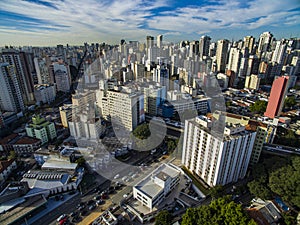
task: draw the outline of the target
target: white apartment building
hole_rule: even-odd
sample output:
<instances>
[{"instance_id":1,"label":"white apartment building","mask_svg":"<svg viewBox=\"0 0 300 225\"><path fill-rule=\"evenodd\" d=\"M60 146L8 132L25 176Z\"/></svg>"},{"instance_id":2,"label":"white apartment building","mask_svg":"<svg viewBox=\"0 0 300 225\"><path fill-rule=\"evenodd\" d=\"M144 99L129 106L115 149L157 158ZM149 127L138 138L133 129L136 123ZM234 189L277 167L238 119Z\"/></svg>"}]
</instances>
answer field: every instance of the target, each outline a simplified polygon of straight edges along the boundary
<instances>
[{"instance_id":1,"label":"white apartment building","mask_svg":"<svg viewBox=\"0 0 300 225\"><path fill-rule=\"evenodd\" d=\"M56 96L56 89L54 85L51 85L46 84L42 85L35 85L34 90L34 94L36 102L41 103L39 102L46 103L50 104L49 103L54 101Z\"/></svg>"},{"instance_id":2,"label":"white apartment building","mask_svg":"<svg viewBox=\"0 0 300 225\"><path fill-rule=\"evenodd\" d=\"M256 90L258 90L260 83L261 78L258 77L260 76L252 74L251 76L246 76L245 83L245 88Z\"/></svg>"},{"instance_id":3,"label":"white apartment building","mask_svg":"<svg viewBox=\"0 0 300 225\"><path fill-rule=\"evenodd\" d=\"M123 126L126 130L130 131L134 130L136 126L145 120L144 105L144 95L140 92L136 92L129 89L125 90L125 88L117 90L111 90L107 91L107 104L109 116L115 124Z\"/></svg>"},{"instance_id":4,"label":"white apartment building","mask_svg":"<svg viewBox=\"0 0 300 225\"><path fill-rule=\"evenodd\" d=\"M210 186L220 185L224 185L232 182L236 182L238 179L243 178L246 174L252 151L256 135L256 132L249 131L245 130L245 125L226 123L224 130L224 134L223 138L218 137L212 130L212 124L213 122L203 115L186 121L185 124L184 138L182 158L182 163L192 172L197 175Z\"/></svg>"},{"instance_id":5,"label":"white apartment building","mask_svg":"<svg viewBox=\"0 0 300 225\"><path fill-rule=\"evenodd\" d=\"M180 172L177 168L170 164L162 164L150 174L138 183L133 187L133 197L147 207L152 211L154 207L162 202L165 198L168 193L172 191L179 182L179 178Z\"/></svg>"},{"instance_id":6,"label":"white apartment building","mask_svg":"<svg viewBox=\"0 0 300 225\"><path fill-rule=\"evenodd\" d=\"M67 122L70 130L70 135L77 139L96 141L97 141L101 134L103 133L104 129L101 123L101 119L90 115L87 111L83 111L76 113L77 112L77 108L73 108L74 112L72 112L72 120Z\"/></svg>"},{"instance_id":7,"label":"white apartment building","mask_svg":"<svg viewBox=\"0 0 300 225\"><path fill-rule=\"evenodd\" d=\"M55 82L57 86L57 91L68 92L70 91L71 82L71 78L70 73L69 66L65 64L59 63L54 63L53 66L54 74L55 78Z\"/></svg>"}]
</instances>

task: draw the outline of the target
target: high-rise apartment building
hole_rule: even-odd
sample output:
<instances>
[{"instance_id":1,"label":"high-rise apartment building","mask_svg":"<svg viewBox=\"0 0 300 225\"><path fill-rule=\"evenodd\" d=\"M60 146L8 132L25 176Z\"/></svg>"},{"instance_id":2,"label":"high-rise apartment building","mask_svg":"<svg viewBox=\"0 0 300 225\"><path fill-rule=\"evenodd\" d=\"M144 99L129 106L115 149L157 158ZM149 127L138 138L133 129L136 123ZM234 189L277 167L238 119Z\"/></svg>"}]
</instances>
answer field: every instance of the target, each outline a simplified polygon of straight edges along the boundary
<instances>
[{"instance_id":1,"label":"high-rise apartment building","mask_svg":"<svg viewBox=\"0 0 300 225\"><path fill-rule=\"evenodd\" d=\"M158 48L162 48L163 36L164 35L158 35L157 38L157 46Z\"/></svg>"},{"instance_id":2,"label":"high-rise apartment building","mask_svg":"<svg viewBox=\"0 0 300 225\"><path fill-rule=\"evenodd\" d=\"M16 75L23 98L25 104L29 104L29 103L34 101L34 86L33 77L30 70L29 71L29 67L27 64L26 53L24 52L19 52L15 50L11 49L13 50L9 50L2 52L2 57L4 62L6 62L15 67Z\"/></svg>"},{"instance_id":3,"label":"high-rise apartment building","mask_svg":"<svg viewBox=\"0 0 300 225\"><path fill-rule=\"evenodd\" d=\"M217 71L222 72L224 72L226 67L227 57L228 49L229 45L229 41L225 39L223 40L219 40L217 44L216 56L217 70Z\"/></svg>"},{"instance_id":4,"label":"high-rise apartment building","mask_svg":"<svg viewBox=\"0 0 300 225\"><path fill-rule=\"evenodd\" d=\"M220 137L212 128L213 121L203 116L185 121L185 126L183 146L182 161L186 168L198 176L210 186L223 185L233 182L235 182L239 179L243 178L246 174L248 167L254 143L256 132L251 131L247 131L243 125L239 124L226 123L224 130L223 138Z\"/></svg>"},{"instance_id":5,"label":"high-rise apartment building","mask_svg":"<svg viewBox=\"0 0 300 225\"><path fill-rule=\"evenodd\" d=\"M286 57L287 44L285 39L284 39L280 41L276 41L276 46L274 52L273 52L271 61L274 62L275 62L282 65L284 63L285 55Z\"/></svg>"},{"instance_id":6,"label":"high-rise apartment building","mask_svg":"<svg viewBox=\"0 0 300 225\"><path fill-rule=\"evenodd\" d=\"M236 73L236 75L239 71L240 65L242 54L240 49L233 47L232 49L231 47L229 54L228 67L227 69L232 71Z\"/></svg>"},{"instance_id":7,"label":"high-rise apartment building","mask_svg":"<svg viewBox=\"0 0 300 225\"><path fill-rule=\"evenodd\" d=\"M270 47L273 37L273 35L269 32L265 32L261 34L259 40L258 46L257 53L259 57L263 57L262 56L265 52L269 51Z\"/></svg>"},{"instance_id":8,"label":"high-rise apartment building","mask_svg":"<svg viewBox=\"0 0 300 225\"><path fill-rule=\"evenodd\" d=\"M258 75L253 74L250 76L246 76L245 83L245 88L256 90L258 90L260 82L260 79Z\"/></svg>"},{"instance_id":9,"label":"high-rise apartment building","mask_svg":"<svg viewBox=\"0 0 300 225\"><path fill-rule=\"evenodd\" d=\"M59 62L60 63L54 63L53 66L55 81L57 87L57 91L68 92L70 91L71 83L71 77L70 73L69 66L63 63Z\"/></svg>"},{"instance_id":10,"label":"high-rise apartment building","mask_svg":"<svg viewBox=\"0 0 300 225\"><path fill-rule=\"evenodd\" d=\"M0 63L0 109L3 111L17 112L21 111L25 108L22 94L17 77L16 70L15 72L15 67L6 63Z\"/></svg>"},{"instance_id":11,"label":"high-rise apartment building","mask_svg":"<svg viewBox=\"0 0 300 225\"><path fill-rule=\"evenodd\" d=\"M272 87L270 95L269 100L266 111L264 114L266 116L270 118L275 118L273 117L279 116L282 110L288 87L288 83L289 77L287 76L283 76L276 79L275 79L272 85Z\"/></svg>"},{"instance_id":12,"label":"high-rise apartment building","mask_svg":"<svg viewBox=\"0 0 300 225\"><path fill-rule=\"evenodd\" d=\"M211 38L210 37L205 35L206 36L202 36L200 39L199 44L199 53L200 59L202 59L204 55L205 56L209 56L209 50Z\"/></svg>"},{"instance_id":13,"label":"high-rise apartment building","mask_svg":"<svg viewBox=\"0 0 300 225\"><path fill-rule=\"evenodd\" d=\"M248 48L248 50L250 54L253 53L254 46L255 42L255 38L252 36L245 36L243 42L244 40L243 44L243 48L244 47Z\"/></svg>"},{"instance_id":14,"label":"high-rise apartment building","mask_svg":"<svg viewBox=\"0 0 300 225\"><path fill-rule=\"evenodd\" d=\"M147 49L154 46L154 37L152 36L147 36L146 39L146 49Z\"/></svg>"},{"instance_id":15,"label":"high-rise apartment building","mask_svg":"<svg viewBox=\"0 0 300 225\"><path fill-rule=\"evenodd\" d=\"M114 123L119 125L123 127L129 131L133 131L136 127L139 124L145 120L144 105L144 97L142 93L133 91L129 89L127 91L125 88L122 90L107 90L107 104L109 116Z\"/></svg>"}]
</instances>

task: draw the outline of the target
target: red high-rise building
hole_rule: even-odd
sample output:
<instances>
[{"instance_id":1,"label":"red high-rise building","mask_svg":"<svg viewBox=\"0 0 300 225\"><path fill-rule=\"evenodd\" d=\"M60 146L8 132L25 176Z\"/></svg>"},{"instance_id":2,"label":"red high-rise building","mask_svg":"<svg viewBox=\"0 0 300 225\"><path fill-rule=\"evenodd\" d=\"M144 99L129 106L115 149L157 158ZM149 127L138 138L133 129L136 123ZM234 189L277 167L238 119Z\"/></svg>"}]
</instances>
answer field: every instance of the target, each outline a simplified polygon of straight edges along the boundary
<instances>
[{"instance_id":1,"label":"red high-rise building","mask_svg":"<svg viewBox=\"0 0 300 225\"><path fill-rule=\"evenodd\" d=\"M266 111L264 114L266 116L270 118L275 118L273 117L279 116L282 110L286 94L288 85L288 81L289 77L287 76L284 76L277 78L273 83L270 95L269 100Z\"/></svg>"}]
</instances>

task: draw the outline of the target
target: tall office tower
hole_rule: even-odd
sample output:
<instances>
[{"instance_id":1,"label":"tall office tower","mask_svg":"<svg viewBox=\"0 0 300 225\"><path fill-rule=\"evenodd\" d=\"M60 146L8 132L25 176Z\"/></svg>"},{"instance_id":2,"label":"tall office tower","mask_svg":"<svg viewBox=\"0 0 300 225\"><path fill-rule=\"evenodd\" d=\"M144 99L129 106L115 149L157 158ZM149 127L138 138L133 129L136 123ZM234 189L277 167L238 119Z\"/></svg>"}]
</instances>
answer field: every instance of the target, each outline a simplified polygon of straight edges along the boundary
<instances>
[{"instance_id":1,"label":"tall office tower","mask_svg":"<svg viewBox=\"0 0 300 225\"><path fill-rule=\"evenodd\" d=\"M287 91L288 87L288 83L289 77L287 76L281 76L283 77L279 77L273 82L271 91L267 107L266 112L265 111L264 115L270 118L275 118L273 117L279 116L282 110Z\"/></svg>"},{"instance_id":2,"label":"tall office tower","mask_svg":"<svg viewBox=\"0 0 300 225\"><path fill-rule=\"evenodd\" d=\"M255 38L252 36L245 36L244 38L244 42L243 47L249 48L248 49L250 54L254 53L253 52L255 42Z\"/></svg>"},{"instance_id":3,"label":"tall office tower","mask_svg":"<svg viewBox=\"0 0 300 225\"><path fill-rule=\"evenodd\" d=\"M279 63L277 64L283 65L286 54L287 46L286 40L284 39L280 41L276 41L276 46L274 51L272 57L271 61L274 62Z\"/></svg>"},{"instance_id":4,"label":"tall office tower","mask_svg":"<svg viewBox=\"0 0 300 225\"><path fill-rule=\"evenodd\" d=\"M107 105L109 113L111 119L116 125L120 125L125 129L129 131L133 131L137 126L139 124L145 120L144 107L144 95L139 92L134 92L130 93L130 91L126 92L110 90L107 93Z\"/></svg>"},{"instance_id":5,"label":"tall office tower","mask_svg":"<svg viewBox=\"0 0 300 225\"><path fill-rule=\"evenodd\" d=\"M199 41L192 41L191 43L190 41L189 48L189 57L195 57L193 56L198 55L199 51Z\"/></svg>"},{"instance_id":6,"label":"tall office tower","mask_svg":"<svg viewBox=\"0 0 300 225\"><path fill-rule=\"evenodd\" d=\"M211 38L210 37L205 35L200 38L199 45L199 52L200 60L204 59L203 58L203 56L209 56L209 50Z\"/></svg>"},{"instance_id":7,"label":"tall office tower","mask_svg":"<svg viewBox=\"0 0 300 225\"><path fill-rule=\"evenodd\" d=\"M237 48L231 48L230 50L228 64L228 68L226 69L233 71L237 74L239 70L241 58L242 56L241 50Z\"/></svg>"},{"instance_id":8,"label":"tall office tower","mask_svg":"<svg viewBox=\"0 0 300 225\"><path fill-rule=\"evenodd\" d=\"M249 163L255 139L256 132L251 131L247 131L243 125L239 124L226 123L224 130L224 134L223 138L219 137L212 129L212 121L204 116L200 116L193 119L187 120L185 122L184 139L183 144L182 163L192 172L198 175L205 182L210 186L221 185L225 185L232 182L236 182L237 180L245 177Z\"/></svg>"},{"instance_id":9,"label":"tall office tower","mask_svg":"<svg viewBox=\"0 0 300 225\"><path fill-rule=\"evenodd\" d=\"M56 52L57 50L57 56L64 60L65 62L66 60L66 51L63 46L64 45L57 45Z\"/></svg>"},{"instance_id":10,"label":"tall office tower","mask_svg":"<svg viewBox=\"0 0 300 225\"><path fill-rule=\"evenodd\" d=\"M25 107L21 91L17 77L14 66L12 66L7 63L0 63L0 110L4 111L17 112L24 110Z\"/></svg>"},{"instance_id":11,"label":"tall office tower","mask_svg":"<svg viewBox=\"0 0 300 225\"><path fill-rule=\"evenodd\" d=\"M27 104L34 101L34 87L33 78L31 75L31 73L28 68L26 60L26 56L24 52L18 52L15 50L10 50L8 51L2 52L2 57L4 62L6 62L15 67L16 73L16 74L21 91L24 101L25 104Z\"/></svg>"},{"instance_id":12,"label":"tall office tower","mask_svg":"<svg viewBox=\"0 0 300 225\"><path fill-rule=\"evenodd\" d=\"M163 36L164 35L158 35L157 38L157 46L158 48L162 48Z\"/></svg>"},{"instance_id":13,"label":"tall office tower","mask_svg":"<svg viewBox=\"0 0 300 225\"><path fill-rule=\"evenodd\" d=\"M257 55L260 57L262 57L264 53L270 50L270 46L272 41L273 35L269 32L265 32L261 34L259 39L259 43L257 51Z\"/></svg>"},{"instance_id":14,"label":"tall office tower","mask_svg":"<svg viewBox=\"0 0 300 225\"><path fill-rule=\"evenodd\" d=\"M68 92L70 91L71 82L71 78L70 73L69 66L65 64L60 62L57 62L53 64L53 68L55 80L55 82L57 86L57 91Z\"/></svg>"},{"instance_id":15,"label":"tall office tower","mask_svg":"<svg viewBox=\"0 0 300 225\"><path fill-rule=\"evenodd\" d=\"M154 116L158 115L158 107L163 103L166 98L166 87L164 86L159 86L149 85L148 87L144 87L143 89L144 97L144 107L145 113L150 114L148 115Z\"/></svg>"},{"instance_id":16,"label":"tall office tower","mask_svg":"<svg viewBox=\"0 0 300 225\"><path fill-rule=\"evenodd\" d=\"M229 44L229 41L225 39L221 40L219 40L217 44L216 56L217 70L217 71L222 72L224 72L226 67L227 57L228 48Z\"/></svg>"},{"instance_id":17,"label":"tall office tower","mask_svg":"<svg viewBox=\"0 0 300 225\"><path fill-rule=\"evenodd\" d=\"M147 36L146 39L146 49L147 49L154 46L154 37L152 36Z\"/></svg>"}]
</instances>

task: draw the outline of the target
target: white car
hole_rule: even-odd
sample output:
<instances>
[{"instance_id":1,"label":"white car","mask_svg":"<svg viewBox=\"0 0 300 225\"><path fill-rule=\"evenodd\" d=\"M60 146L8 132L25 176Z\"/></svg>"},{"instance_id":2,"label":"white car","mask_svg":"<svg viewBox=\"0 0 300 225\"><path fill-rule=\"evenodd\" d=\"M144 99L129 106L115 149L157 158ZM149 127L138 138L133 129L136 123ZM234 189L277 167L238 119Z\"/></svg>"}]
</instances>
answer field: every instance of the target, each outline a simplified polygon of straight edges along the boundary
<instances>
[{"instance_id":1,"label":"white car","mask_svg":"<svg viewBox=\"0 0 300 225\"><path fill-rule=\"evenodd\" d=\"M114 176L114 179L118 179L120 176L121 175L117 174Z\"/></svg>"}]
</instances>

